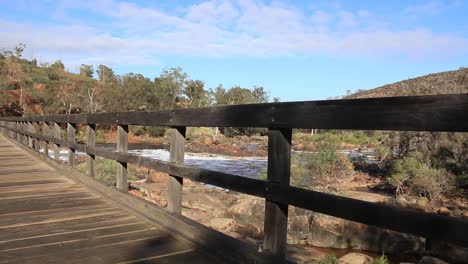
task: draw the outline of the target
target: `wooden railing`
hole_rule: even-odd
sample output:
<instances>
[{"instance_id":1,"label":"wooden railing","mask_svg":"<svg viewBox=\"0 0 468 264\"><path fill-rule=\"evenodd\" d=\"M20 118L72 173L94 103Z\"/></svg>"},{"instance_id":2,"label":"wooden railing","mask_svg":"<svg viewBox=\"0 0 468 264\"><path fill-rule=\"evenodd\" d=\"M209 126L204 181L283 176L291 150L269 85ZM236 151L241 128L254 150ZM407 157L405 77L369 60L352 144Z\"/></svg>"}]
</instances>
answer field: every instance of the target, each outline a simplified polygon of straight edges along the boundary
<instances>
[{"instance_id":1,"label":"wooden railing","mask_svg":"<svg viewBox=\"0 0 468 264\"><path fill-rule=\"evenodd\" d=\"M340 100L242 105L188 109L178 109L149 112L101 113L90 114L35 116L0 118L0 125L4 133L38 151L39 141L54 144L55 159L59 159L59 147L68 147L68 162L70 166L75 166L75 150L87 153L88 173L90 177L95 177L95 160L97 156L117 161L116 186L121 192L127 192L127 163L145 167L169 174L168 210L173 214L181 214L181 205L183 178L214 185L232 190L266 199L264 230L264 249L273 255L283 257L285 253L288 211L288 205L294 206L353 221L436 240L445 241L468 247L468 220L348 198L290 186L291 137L293 128L417 131L439 131L468 132L468 94ZM266 181L247 178L220 172L185 166L183 161L186 127L261 127L268 128L268 169ZM172 128L170 144L170 161L166 162L127 153L128 125L167 126ZM118 127L117 151L110 151L95 146L96 125L114 125ZM80 144L75 141L77 123L87 125L87 144ZM60 138L60 124L67 124L68 136L67 141ZM48 134L51 125L55 134Z\"/></svg>"}]
</instances>

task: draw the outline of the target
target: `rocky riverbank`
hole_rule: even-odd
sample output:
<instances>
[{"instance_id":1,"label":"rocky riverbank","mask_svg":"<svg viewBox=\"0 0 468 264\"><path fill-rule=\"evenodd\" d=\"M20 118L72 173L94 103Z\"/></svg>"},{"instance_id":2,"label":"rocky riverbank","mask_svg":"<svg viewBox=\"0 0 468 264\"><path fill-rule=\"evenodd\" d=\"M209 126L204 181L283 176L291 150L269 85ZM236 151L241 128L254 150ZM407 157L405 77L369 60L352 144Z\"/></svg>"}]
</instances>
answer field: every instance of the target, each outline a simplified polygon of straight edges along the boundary
<instances>
[{"instance_id":1,"label":"rocky riverbank","mask_svg":"<svg viewBox=\"0 0 468 264\"><path fill-rule=\"evenodd\" d=\"M431 254L454 261L468 258L466 250L458 247L450 246L433 241L431 251L426 251L426 240L422 238L370 226L293 207L289 207L288 235L289 253L292 257L306 261L315 261L328 254L332 253L340 257L351 251L362 252L375 257L383 252L401 261L407 261L416 262L418 258L426 254ZM255 243L258 247L262 247L264 208L264 200L256 197L229 191L224 189L185 180L183 194L183 215L203 224L236 238ZM155 203L162 207L167 207L167 175L160 173L154 173L150 179L131 182L131 193ZM387 195L372 191L368 186L379 184L375 178L361 176L351 180L346 184L349 188L340 193L348 197L378 203L389 203L393 198ZM358 191L364 188L370 191Z\"/></svg>"}]
</instances>

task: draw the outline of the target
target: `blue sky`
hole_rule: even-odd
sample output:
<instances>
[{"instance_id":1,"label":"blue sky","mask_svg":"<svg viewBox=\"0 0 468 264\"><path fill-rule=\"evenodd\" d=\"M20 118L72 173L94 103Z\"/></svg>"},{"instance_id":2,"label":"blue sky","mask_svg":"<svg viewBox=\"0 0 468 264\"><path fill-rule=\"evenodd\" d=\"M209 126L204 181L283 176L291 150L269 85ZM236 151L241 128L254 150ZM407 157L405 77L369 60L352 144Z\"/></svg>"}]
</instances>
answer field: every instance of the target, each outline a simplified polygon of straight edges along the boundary
<instances>
[{"instance_id":1,"label":"blue sky","mask_svg":"<svg viewBox=\"0 0 468 264\"><path fill-rule=\"evenodd\" d=\"M107 0L80 1L72 0L0 0L0 48L11 48L21 41L27 45L26 58L36 57L41 62L51 62L60 58L70 71L77 71L80 64L109 65L119 74L135 72L154 79L165 67L181 66L194 79L204 80L208 89L221 84L227 87L238 85L249 88L255 85L266 87L272 97L280 97L282 101L311 100L321 99L344 94L347 90L366 89L430 73L457 69L468 64L468 1L459 0L383 1L304 1L282 0L267 1L245 0L205 0L129 1Z\"/></svg>"}]
</instances>

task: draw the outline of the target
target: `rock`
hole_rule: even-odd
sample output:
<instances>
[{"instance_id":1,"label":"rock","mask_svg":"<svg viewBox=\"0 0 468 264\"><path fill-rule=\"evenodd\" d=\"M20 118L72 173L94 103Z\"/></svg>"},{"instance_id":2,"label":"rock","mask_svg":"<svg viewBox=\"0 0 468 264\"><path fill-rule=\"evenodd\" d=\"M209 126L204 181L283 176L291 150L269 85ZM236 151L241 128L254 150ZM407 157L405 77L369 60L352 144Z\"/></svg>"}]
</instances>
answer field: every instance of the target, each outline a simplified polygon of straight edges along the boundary
<instances>
[{"instance_id":1,"label":"rock","mask_svg":"<svg viewBox=\"0 0 468 264\"><path fill-rule=\"evenodd\" d=\"M306 215L299 215L297 216L293 216L289 217L288 222L288 243L293 244L306 244L308 238L310 233L311 233L310 222L310 217Z\"/></svg>"},{"instance_id":2,"label":"rock","mask_svg":"<svg viewBox=\"0 0 468 264\"><path fill-rule=\"evenodd\" d=\"M449 215L451 214L450 210L446 207L440 207L437 211L438 214L445 215Z\"/></svg>"},{"instance_id":3,"label":"rock","mask_svg":"<svg viewBox=\"0 0 468 264\"><path fill-rule=\"evenodd\" d=\"M461 216L465 218L468 218L468 211L464 211L466 212L463 212Z\"/></svg>"},{"instance_id":4,"label":"rock","mask_svg":"<svg viewBox=\"0 0 468 264\"><path fill-rule=\"evenodd\" d=\"M349 253L340 258L339 259L339 263L342 264L367 264L371 263L374 259L371 257L363 254L357 253Z\"/></svg>"},{"instance_id":5,"label":"rock","mask_svg":"<svg viewBox=\"0 0 468 264\"><path fill-rule=\"evenodd\" d=\"M319 247L334 248L344 249L349 247L348 241L347 241L345 237L340 234L340 233L328 230L320 229L316 229L310 234L310 237L309 241L311 245Z\"/></svg>"},{"instance_id":6,"label":"rock","mask_svg":"<svg viewBox=\"0 0 468 264\"><path fill-rule=\"evenodd\" d=\"M425 197L419 197L416 201L416 203L417 205L422 207L425 208L429 206L429 200Z\"/></svg>"},{"instance_id":7,"label":"rock","mask_svg":"<svg viewBox=\"0 0 468 264\"><path fill-rule=\"evenodd\" d=\"M264 217L264 200L256 197L245 195L241 195L235 205L231 206L228 211L232 214L236 215L249 216L255 216L261 219Z\"/></svg>"},{"instance_id":8,"label":"rock","mask_svg":"<svg viewBox=\"0 0 468 264\"><path fill-rule=\"evenodd\" d=\"M418 263L419 264L448 264L448 263L437 258L428 256L424 256Z\"/></svg>"},{"instance_id":9,"label":"rock","mask_svg":"<svg viewBox=\"0 0 468 264\"><path fill-rule=\"evenodd\" d=\"M228 218L215 218L211 220L210 219L209 226L212 228L221 231L231 231L235 229L236 225L236 224L235 220Z\"/></svg>"}]
</instances>

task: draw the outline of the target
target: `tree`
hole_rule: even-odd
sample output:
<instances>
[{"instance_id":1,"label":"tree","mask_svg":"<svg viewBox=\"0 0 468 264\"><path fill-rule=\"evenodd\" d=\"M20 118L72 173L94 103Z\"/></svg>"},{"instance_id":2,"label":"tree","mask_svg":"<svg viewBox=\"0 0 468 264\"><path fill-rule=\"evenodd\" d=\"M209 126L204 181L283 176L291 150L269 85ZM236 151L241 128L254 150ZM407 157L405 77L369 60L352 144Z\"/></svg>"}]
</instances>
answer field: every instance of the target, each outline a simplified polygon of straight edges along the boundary
<instances>
[{"instance_id":1,"label":"tree","mask_svg":"<svg viewBox=\"0 0 468 264\"><path fill-rule=\"evenodd\" d=\"M80 67L80 75L85 77L92 78L93 78L94 70L92 65L90 65L82 64Z\"/></svg>"},{"instance_id":2,"label":"tree","mask_svg":"<svg viewBox=\"0 0 468 264\"><path fill-rule=\"evenodd\" d=\"M204 88L204 82L199 80L189 80L184 90L184 94L188 99L188 105L192 107L199 107L207 104L209 100L208 100L206 92Z\"/></svg>"},{"instance_id":3,"label":"tree","mask_svg":"<svg viewBox=\"0 0 468 264\"><path fill-rule=\"evenodd\" d=\"M177 68L164 69L159 77L155 79L155 83L158 95L161 99L162 102L161 107L163 108L172 109L176 106L176 102L180 101L180 98L186 86L188 76L181 67L175 67Z\"/></svg>"},{"instance_id":4,"label":"tree","mask_svg":"<svg viewBox=\"0 0 468 264\"><path fill-rule=\"evenodd\" d=\"M59 71L64 71L65 69L65 67L62 61L60 60L56 60L51 66L52 69Z\"/></svg>"},{"instance_id":5,"label":"tree","mask_svg":"<svg viewBox=\"0 0 468 264\"><path fill-rule=\"evenodd\" d=\"M15 55L19 60L22 56L22 54L26 47L27 46L23 43L19 43L14 49L15 53Z\"/></svg>"},{"instance_id":6,"label":"tree","mask_svg":"<svg viewBox=\"0 0 468 264\"><path fill-rule=\"evenodd\" d=\"M115 81L115 75L112 69L104 65L99 65L97 70L98 78L99 81L106 84L111 82Z\"/></svg>"}]
</instances>

